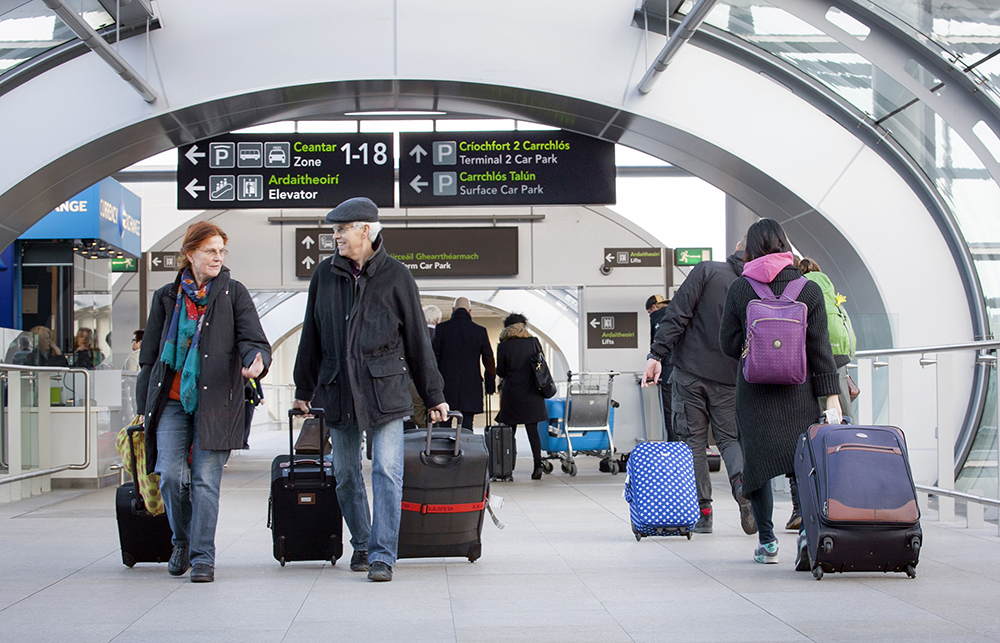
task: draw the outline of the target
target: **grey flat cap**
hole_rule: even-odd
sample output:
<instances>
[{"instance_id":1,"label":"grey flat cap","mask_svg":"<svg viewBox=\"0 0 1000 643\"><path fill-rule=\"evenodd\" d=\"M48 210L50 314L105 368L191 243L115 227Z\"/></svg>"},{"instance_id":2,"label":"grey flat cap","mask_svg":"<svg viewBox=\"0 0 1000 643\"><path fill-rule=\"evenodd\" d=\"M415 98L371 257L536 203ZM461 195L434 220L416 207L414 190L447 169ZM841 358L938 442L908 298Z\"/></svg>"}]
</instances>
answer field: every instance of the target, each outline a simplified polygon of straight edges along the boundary
<instances>
[{"instance_id":1,"label":"grey flat cap","mask_svg":"<svg viewBox=\"0 0 1000 643\"><path fill-rule=\"evenodd\" d=\"M356 197L344 201L326 215L326 222L337 223L366 222L378 222L378 208L373 201L365 197Z\"/></svg>"}]
</instances>

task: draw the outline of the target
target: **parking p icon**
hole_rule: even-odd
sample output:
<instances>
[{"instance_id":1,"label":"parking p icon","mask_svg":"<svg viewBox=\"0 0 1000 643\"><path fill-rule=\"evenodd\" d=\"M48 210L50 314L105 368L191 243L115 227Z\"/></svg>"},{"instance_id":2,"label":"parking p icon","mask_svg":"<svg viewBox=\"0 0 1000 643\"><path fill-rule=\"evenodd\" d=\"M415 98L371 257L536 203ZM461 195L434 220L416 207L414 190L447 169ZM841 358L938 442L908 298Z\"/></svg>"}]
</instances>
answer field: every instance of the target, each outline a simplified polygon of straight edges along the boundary
<instances>
[{"instance_id":1,"label":"parking p icon","mask_svg":"<svg viewBox=\"0 0 1000 643\"><path fill-rule=\"evenodd\" d=\"M435 172L433 175L433 194L436 196L452 196L457 195L457 174L454 172Z\"/></svg>"}]
</instances>

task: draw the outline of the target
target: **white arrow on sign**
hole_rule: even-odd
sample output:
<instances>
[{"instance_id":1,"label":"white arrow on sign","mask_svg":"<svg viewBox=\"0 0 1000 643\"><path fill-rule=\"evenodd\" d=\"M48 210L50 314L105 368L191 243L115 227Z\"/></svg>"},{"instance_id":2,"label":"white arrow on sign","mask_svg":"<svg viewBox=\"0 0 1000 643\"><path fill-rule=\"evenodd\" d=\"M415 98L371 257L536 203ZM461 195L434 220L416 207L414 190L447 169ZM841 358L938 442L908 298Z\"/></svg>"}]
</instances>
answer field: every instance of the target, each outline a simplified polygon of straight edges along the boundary
<instances>
[{"instance_id":1,"label":"white arrow on sign","mask_svg":"<svg viewBox=\"0 0 1000 643\"><path fill-rule=\"evenodd\" d=\"M152 260L153 265L157 266L158 267L160 265L161 261L159 257L154 257Z\"/></svg>"},{"instance_id":2,"label":"white arrow on sign","mask_svg":"<svg viewBox=\"0 0 1000 643\"><path fill-rule=\"evenodd\" d=\"M308 256L303 259L301 263L305 266L307 270L310 270L315 262L315 260Z\"/></svg>"},{"instance_id":3,"label":"white arrow on sign","mask_svg":"<svg viewBox=\"0 0 1000 643\"><path fill-rule=\"evenodd\" d=\"M592 328L597 328L600 324L599 320L595 318L596 319L593 319L589 322Z\"/></svg>"},{"instance_id":4,"label":"white arrow on sign","mask_svg":"<svg viewBox=\"0 0 1000 643\"><path fill-rule=\"evenodd\" d=\"M184 188L191 196L193 198L198 198L198 192L206 190L206 187L197 185L197 178L195 178Z\"/></svg>"},{"instance_id":5,"label":"white arrow on sign","mask_svg":"<svg viewBox=\"0 0 1000 643\"><path fill-rule=\"evenodd\" d=\"M421 155L425 155L429 154L419 144L412 149L409 155L414 157L417 163L421 162Z\"/></svg>"},{"instance_id":6,"label":"white arrow on sign","mask_svg":"<svg viewBox=\"0 0 1000 643\"><path fill-rule=\"evenodd\" d=\"M409 185L418 193L422 193L421 187L429 185L429 183L425 181L421 181L421 176L417 175Z\"/></svg>"},{"instance_id":7,"label":"white arrow on sign","mask_svg":"<svg viewBox=\"0 0 1000 643\"><path fill-rule=\"evenodd\" d=\"M609 253L605 258L607 262L611 263L614 259L614 257L613 255Z\"/></svg>"},{"instance_id":8,"label":"white arrow on sign","mask_svg":"<svg viewBox=\"0 0 1000 643\"><path fill-rule=\"evenodd\" d=\"M205 152L197 152L197 145L193 145L185 155L191 162L192 164L197 165L198 163L197 158L203 157L207 156Z\"/></svg>"},{"instance_id":9,"label":"white arrow on sign","mask_svg":"<svg viewBox=\"0 0 1000 643\"><path fill-rule=\"evenodd\" d=\"M311 247L315 242L309 235L302 240L302 245L306 246L307 249L310 249Z\"/></svg>"}]
</instances>

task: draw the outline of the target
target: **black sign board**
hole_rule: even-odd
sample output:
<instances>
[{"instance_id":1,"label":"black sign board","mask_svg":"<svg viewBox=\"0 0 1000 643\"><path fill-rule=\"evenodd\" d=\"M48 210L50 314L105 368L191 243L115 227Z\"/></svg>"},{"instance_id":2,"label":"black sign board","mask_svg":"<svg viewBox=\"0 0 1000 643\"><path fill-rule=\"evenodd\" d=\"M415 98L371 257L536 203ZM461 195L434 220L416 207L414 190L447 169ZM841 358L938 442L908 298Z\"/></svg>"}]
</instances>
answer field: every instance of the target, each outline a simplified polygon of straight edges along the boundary
<instances>
[{"instance_id":1,"label":"black sign board","mask_svg":"<svg viewBox=\"0 0 1000 643\"><path fill-rule=\"evenodd\" d=\"M434 206L600 204L616 203L615 182L616 176L614 144L586 136L563 131L534 131L530 132L449 132L400 134L400 207Z\"/></svg>"},{"instance_id":2,"label":"black sign board","mask_svg":"<svg viewBox=\"0 0 1000 643\"><path fill-rule=\"evenodd\" d=\"M177 180L177 209L332 208L350 197L366 196L382 207L394 207L393 137L391 133L381 134L230 134L179 148Z\"/></svg>"},{"instance_id":3,"label":"black sign board","mask_svg":"<svg viewBox=\"0 0 1000 643\"><path fill-rule=\"evenodd\" d=\"M626 267L660 267L662 263L662 253L660 248L642 247L634 248L604 248L604 265L611 268Z\"/></svg>"},{"instance_id":4,"label":"black sign board","mask_svg":"<svg viewBox=\"0 0 1000 643\"><path fill-rule=\"evenodd\" d=\"M154 272L174 272L178 270L182 254L178 252L149 252L150 270Z\"/></svg>"},{"instance_id":5,"label":"black sign board","mask_svg":"<svg viewBox=\"0 0 1000 643\"><path fill-rule=\"evenodd\" d=\"M591 312L586 315L587 333L587 348L592 349L601 349L622 348L633 349L638 347L638 318L637 313L611 313Z\"/></svg>"},{"instance_id":6,"label":"black sign board","mask_svg":"<svg viewBox=\"0 0 1000 643\"><path fill-rule=\"evenodd\" d=\"M516 227L484 228L401 228L383 229L381 233L388 253L408 267L414 277L462 277L505 276L518 274L518 231ZM331 228L296 228L296 277L309 278L317 263L337 252Z\"/></svg>"}]
</instances>

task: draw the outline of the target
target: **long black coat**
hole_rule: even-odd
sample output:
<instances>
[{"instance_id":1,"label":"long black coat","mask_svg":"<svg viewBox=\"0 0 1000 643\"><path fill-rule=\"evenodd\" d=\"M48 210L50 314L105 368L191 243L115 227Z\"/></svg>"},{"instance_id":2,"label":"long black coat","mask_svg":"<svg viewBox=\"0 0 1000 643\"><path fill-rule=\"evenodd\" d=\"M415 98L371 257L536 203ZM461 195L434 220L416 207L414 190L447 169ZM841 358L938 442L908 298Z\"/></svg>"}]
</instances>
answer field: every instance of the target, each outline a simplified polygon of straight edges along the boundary
<instances>
[{"instance_id":1,"label":"long black coat","mask_svg":"<svg viewBox=\"0 0 1000 643\"><path fill-rule=\"evenodd\" d=\"M228 268L223 267L221 273L212 280L206 307L199 345L201 360L195 429L198 433L201 448L207 450L227 450L243 448L244 440L245 381L241 369L250 366L259 351L264 364L263 378L271 361L271 348L262 329L255 305L245 286L231 278ZM153 295L139 358L141 370L137 379L136 400L138 412L144 415L148 473L152 473L156 462L156 426L169 395L175 372L159 359L166 341L181 278L179 273L175 281L160 288Z\"/></svg>"},{"instance_id":2,"label":"long black coat","mask_svg":"<svg viewBox=\"0 0 1000 643\"><path fill-rule=\"evenodd\" d=\"M529 359L536 351L536 339L531 337L513 337L501 340L497 350L497 375L503 379L500 403L500 411L496 418L498 422L510 425L535 423L546 421L548 417L544 399L538 389L534 377L533 369Z\"/></svg>"},{"instance_id":3,"label":"long black coat","mask_svg":"<svg viewBox=\"0 0 1000 643\"><path fill-rule=\"evenodd\" d=\"M455 310L449 320L438 324L435 330L432 343L439 370L444 380L444 396L451 409L474 414L483 413L483 377L480 370L480 360L486 373L486 394L494 393L496 368L492 349L486 329L473 322L469 311L460 308Z\"/></svg>"},{"instance_id":4,"label":"long black coat","mask_svg":"<svg viewBox=\"0 0 1000 643\"><path fill-rule=\"evenodd\" d=\"M428 409L444 403L443 384L438 371L416 285L408 269L385 252L381 235L375 240L375 253L364 265L359 276L354 278L350 260L338 254L319 263L312 276L297 356L293 372L296 399L309 401L324 408L327 425L337 430L368 429L412 415L411 379Z\"/></svg>"},{"instance_id":5,"label":"long black coat","mask_svg":"<svg viewBox=\"0 0 1000 643\"><path fill-rule=\"evenodd\" d=\"M741 368L737 369L738 379L736 386L736 416L744 458L742 477L743 491L750 492L762 488L770 479L793 471L794 455L798 437L817 421L819 413L818 396L838 395L839 381L829 339L823 293L818 285L809 281L796 299L808 306L806 347L808 375L806 382L800 385L756 384L746 382ZM758 297L747 279L734 280L729 289L720 328L720 344L723 351L736 361L740 358L746 335L746 305ZM784 267L769 285L773 293L780 296L789 282L802 275L795 267Z\"/></svg>"}]
</instances>

